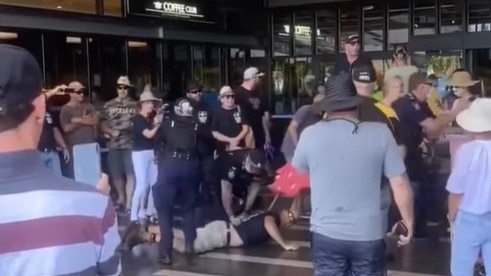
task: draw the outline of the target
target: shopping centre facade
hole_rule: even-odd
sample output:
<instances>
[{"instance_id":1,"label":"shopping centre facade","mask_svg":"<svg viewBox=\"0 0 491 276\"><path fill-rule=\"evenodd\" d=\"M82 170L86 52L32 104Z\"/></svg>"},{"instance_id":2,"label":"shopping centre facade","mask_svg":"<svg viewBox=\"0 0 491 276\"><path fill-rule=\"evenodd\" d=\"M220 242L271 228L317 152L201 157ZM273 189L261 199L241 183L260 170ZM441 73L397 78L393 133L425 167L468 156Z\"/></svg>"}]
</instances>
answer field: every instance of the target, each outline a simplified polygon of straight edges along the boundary
<instances>
[{"instance_id":1,"label":"shopping centre facade","mask_svg":"<svg viewBox=\"0 0 491 276\"><path fill-rule=\"evenodd\" d=\"M146 83L151 83L159 93L171 100L180 95L187 81L193 79L203 82L206 92L216 92L222 84L238 84L242 70L248 66L256 66L268 73L262 89L276 118L289 118L304 100L309 97L316 82L325 80L336 56L343 51L340 37L356 33L361 34L363 53L370 56L380 74L389 67L393 44L406 43L412 55L412 63L442 77L458 67L467 67L488 86L491 75L491 2L484 0L363 1L303 0L174 0L170 1L154 0L0 0L0 41L20 45L32 51L42 65L47 87L76 79L86 84L92 94L97 94L106 100L114 95L114 80L121 74L128 74L136 86L137 94Z\"/></svg>"}]
</instances>

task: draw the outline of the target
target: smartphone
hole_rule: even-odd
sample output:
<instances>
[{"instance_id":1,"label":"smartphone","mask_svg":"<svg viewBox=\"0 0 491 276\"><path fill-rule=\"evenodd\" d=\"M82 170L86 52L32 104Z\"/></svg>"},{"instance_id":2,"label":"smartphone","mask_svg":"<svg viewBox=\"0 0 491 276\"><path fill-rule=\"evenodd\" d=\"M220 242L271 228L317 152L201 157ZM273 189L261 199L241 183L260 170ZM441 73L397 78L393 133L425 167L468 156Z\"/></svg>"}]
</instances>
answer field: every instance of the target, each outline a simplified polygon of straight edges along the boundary
<instances>
[{"instance_id":1,"label":"smartphone","mask_svg":"<svg viewBox=\"0 0 491 276\"><path fill-rule=\"evenodd\" d=\"M90 185L96 187L102 175L100 147L98 143L90 143L88 144L82 144L74 146L73 151L74 176L76 181Z\"/></svg>"},{"instance_id":2,"label":"smartphone","mask_svg":"<svg viewBox=\"0 0 491 276\"><path fill-rule=\"evenodd\" d=\"M399 221L396 226L395 233L395 234L399 236L399 235L406 236L408 235L408 230L403 221Z\"/></svg>"}]
</instances>

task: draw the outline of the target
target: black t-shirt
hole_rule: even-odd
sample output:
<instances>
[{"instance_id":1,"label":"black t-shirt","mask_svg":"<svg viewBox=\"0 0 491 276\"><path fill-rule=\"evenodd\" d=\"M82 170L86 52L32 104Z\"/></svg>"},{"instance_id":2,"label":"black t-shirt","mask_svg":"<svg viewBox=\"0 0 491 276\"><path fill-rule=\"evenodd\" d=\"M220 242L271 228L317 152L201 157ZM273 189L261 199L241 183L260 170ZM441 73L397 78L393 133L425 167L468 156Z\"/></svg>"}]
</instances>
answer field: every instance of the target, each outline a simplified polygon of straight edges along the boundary
<instances>
[{"instance_id":1,"label":"black t-shirt","mask_svg":"<svg viewBox=\"0 0 491 276\"><path fill-rule=\"evenodd\" d=\"M411 95L409 94L395 101L392 105L398 116L401 124L405 131L404 140L404 144L406 147L406 156L405 161L408 174L410 179L414 181L425 181L426 179L427 169L423 160L423 155L420 146L423 141L424 136L423 129L420 123L428 118L432 117L429 107L424 103L420 103Z\"/></svg>"},{"instance_id":2,"label":"black t-shirt","mask_svg":"<svg viewBox=\"0 0 491 276\"><path fill-rule=\"evenodd\" d=\"M204 155L208 155L213 153L215 141L211 133L211 124L213 115L212 111L203 101L197 102L190 99L190 101L193 107L193 116L195 120L200 124L200 128L202 133L202 137L198 141L198 150L199 154Z\"/></svg>"},{"instance_id":3,"label":"black t-shirt","mask_svg":"<svg viewBox=\"0 0 491 276\"><path fill-rule=\"evenodd\" d=\"M143 131L146 129L152 129L153 125L151 121L140 114L134 116L132 121L133 125L132 133L133 139L133 151L154 150L154 138L148 138L143 135Z\"/></svg>"},{"instance_id":4,"label":"black t-shirt","mask_svg":"<svg viewBox=\"0 0 491 276\"><path fill-rule=\"evenodd\" d=\"M403 145L403 137L402 128L398 120L394 117L390 118L385 114L375 105L377 102L376 100L368 97L362 97L362 103L359 107L359 118L361 121L374 122L379 122L387 125L387 126L391 131L398 145Z\"/></svg>"},{"instance_id":5,"label":"black t-shirt","mask_svg":"<svg viewBox=\"0 0 491 276\"><path fill-rule=\"evenodd\" d=\"M217 166L220 179L228 181L235 185L248 185L252 180L252 175L246 172L243 167L243 163L250 149L241 149L243 150L238 150L226 152L222 152L218 155L217 162Z\"/></svg>"},{"instance_id":6,"label":"black t-shirt","mask_svg":"<svg viewBox=\"0 0 491 276\"><path fill-rule=\"evenodd\" d=\"M373 67L373 65L372 61L369 57L362 55L359 56L354 62L350 64L347 58L346 54L340 54L336 60L332 72L333 75L346 74L351 74L353 69L353 68L365 66L369 66Z\"/></svg>"},{"instance_id":7,"label":"black t-shirt","mask_svg":"<svg viewBox=\"0 0 491 276\"><path fill-rule=\"evenodd\" d=\"M56 150L57 143L56 142L54 134L54 128L57 127L57 126L54 121L53 115L48 111L46 111L45 116L45 120L42 131L40 139L38 146L38 150L43 151L47 150L52 151Z\"/></svg>"},{"instance_id":8,"label":"black t-shirt","mask_svg":"<svg viewBox=\"0 0 491 276\"><path fill-rule=\"evenodd\" d=\"M263 117L267 109L265 100L260 97L256 91L251 91L246 89L242 86L237 86L234 91L235 97L235 102L241 109L247 122L252 129L254 135L256 147L262 149L265 142L265 135L263 125Z\"/></svg>"},{"instance_id":9,"label":"black t-shirt","mask_svg":"<svg viewBox=\"0 0 491 276\"><path fill-rule=\"evenodd\" d=\"M248 123L243 114L237 107L233 109L229 110L225 109L221 107L218 107L213 114L211 125L211 130L216 131L228 137L232 138L238 136L242 130L242 126ZM225 143L219 142L218 149L223 149L227 146Z\"/></svg>"},{"instance_id":10,"label":"black t-shirt","mask_svg":"<svg viewBox=\"0 0 491 276\"><path fill-rule=\"evenodd\" d=\"M270 237L264 225L265 217L270 216L276 217L275 218L278 223L279 219L276 214L269 212L260 212L251 215L243 220L241 224L235 227L236 230L239 236L242 240L245 245L252 245L259 244L266 241L270 239Z\"/></svg>"}]
</instances>

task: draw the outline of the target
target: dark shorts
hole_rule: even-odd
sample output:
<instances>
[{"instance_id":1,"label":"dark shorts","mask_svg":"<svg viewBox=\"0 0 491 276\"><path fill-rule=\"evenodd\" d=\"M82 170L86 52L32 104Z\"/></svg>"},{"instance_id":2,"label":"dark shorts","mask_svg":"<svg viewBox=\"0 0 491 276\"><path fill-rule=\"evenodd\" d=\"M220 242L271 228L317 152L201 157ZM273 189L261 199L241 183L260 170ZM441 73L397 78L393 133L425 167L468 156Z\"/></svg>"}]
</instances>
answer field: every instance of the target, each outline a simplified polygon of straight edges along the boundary
<instances>
[{"instance_id":1,"label":"dark shorts","mask_svg":"<svg viewBox=\"0 0 491 276\"><path fill-rule=\"evenodd\" d=\"M384 240L365 241L349 241L333 239L316 233L312 233L312 249L314 269L314 276L323 276L327 275L332 276L358 275L369 276L382 276L386 275L385 260L385 244Z\"/></svg>"},{"instance_id":2,"label":"dark shorts","mask_svg":"<svg viewBox=\"0 0 491 276\"><path fill-rule=\"evenodd\" d=\"M107 163L108 169L110 176L114 177L121 176L128 174L134 174L132 159L132 153L131 149L110 149L107 158Z\"/></svg>"}]
</instances>

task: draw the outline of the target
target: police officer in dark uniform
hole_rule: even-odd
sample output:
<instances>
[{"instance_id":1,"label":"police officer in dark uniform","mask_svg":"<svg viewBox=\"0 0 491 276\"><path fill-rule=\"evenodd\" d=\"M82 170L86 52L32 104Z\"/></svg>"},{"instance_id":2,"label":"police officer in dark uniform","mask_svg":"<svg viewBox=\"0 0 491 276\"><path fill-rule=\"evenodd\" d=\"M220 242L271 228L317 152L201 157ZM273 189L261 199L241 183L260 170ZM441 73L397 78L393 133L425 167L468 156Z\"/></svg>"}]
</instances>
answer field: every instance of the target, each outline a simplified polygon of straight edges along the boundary
<instances>
[{"instance_id":1,"label":"police officer in dark uniform","mask_svg":"<svg viewBox=\"0 0 491 276\"><path fill-rule=\"evenodd\" d=\"M174 104L174 113L170 118L164 119L160 127L156 141L160 157L159 158L159 169L157 182L153 187L153 196L158 215L161 237L159 248L160 254L159 262L164 265L168 265L172 263L171 253L173 246L173 225L174 205L179 196L180 209L183 219L183 230L185 234L187 252L192 254L193 248L193 243L196 236L196 232L194 216L194 208L196 191L201 181L201 172L197 144L200 138L200 132L199 125L193 118L193 109L188 99L178 99Z\"/></svg>"},{"instance_id":2,"label":"police officer in dark uniform","mask_svg":"<svg viewBox=\"0 0 491 276\"><path fill-rule=\"evenodd\" d=\"M218 188L218 181L215 175L215 164L214 155L215 143L212 135L211 128L212 111L211 110L202 99L202 86L198 83L193 81L187 84L186 97L193 108L193 117L200 125L202 135L197 144L198 148L199 159L201 164L203 179L199 194L202 203L209 202L216 203L220 203Z\"/></svg>"}]
</instances>

